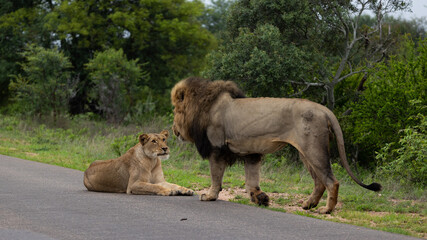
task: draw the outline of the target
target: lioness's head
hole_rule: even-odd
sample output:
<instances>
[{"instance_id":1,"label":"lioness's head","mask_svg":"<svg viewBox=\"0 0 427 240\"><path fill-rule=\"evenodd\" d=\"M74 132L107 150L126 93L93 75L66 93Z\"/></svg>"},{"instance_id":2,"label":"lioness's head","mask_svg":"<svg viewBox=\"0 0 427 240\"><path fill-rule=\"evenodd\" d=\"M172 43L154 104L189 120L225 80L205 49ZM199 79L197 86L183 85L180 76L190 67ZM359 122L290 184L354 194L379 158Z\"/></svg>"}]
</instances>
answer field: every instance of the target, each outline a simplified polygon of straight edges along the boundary
<instances>
[{"instance_id":1,"label":"lioness's head","mask_svg":"<svg viewBox=\"0 0 427 240\"><path fill-rule=\"evenodd\" d=\"M143 151L148 157L153 158L159 157L161 160L165 160L169 158L169 155L170 151L166 141L169 135L169 133L167 130L163 130L162 132L158 134L152 133L147 134L143 134L139 136L139 140L142 146Z\"/></svg>"}]
</instances>

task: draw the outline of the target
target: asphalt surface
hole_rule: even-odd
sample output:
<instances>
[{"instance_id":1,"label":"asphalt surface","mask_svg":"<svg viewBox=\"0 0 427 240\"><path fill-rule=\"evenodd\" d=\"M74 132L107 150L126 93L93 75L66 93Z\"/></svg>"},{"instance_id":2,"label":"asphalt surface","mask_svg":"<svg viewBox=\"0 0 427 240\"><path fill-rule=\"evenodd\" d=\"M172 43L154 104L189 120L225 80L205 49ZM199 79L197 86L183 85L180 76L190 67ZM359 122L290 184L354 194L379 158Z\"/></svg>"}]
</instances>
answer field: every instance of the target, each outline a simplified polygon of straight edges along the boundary
<instances>
[{"instance_id":1,"label":"asphalt surface","mask_svg":"<svg viewBox=\"0 0 427 240\"><path fill-rule=\"evenodd\" d=\"M415 239L406 236L377 231L345 224L336 223L249 206L224 201L202 202L195 196L174 196L170 197L158 196L149 196L88 192L83 184L83 173L79 171L0 155L0 240L29 239L43 240L58 239L221 239L318 239L332 240L337 239L390 240Z\"/></svg>"}]
</instances>

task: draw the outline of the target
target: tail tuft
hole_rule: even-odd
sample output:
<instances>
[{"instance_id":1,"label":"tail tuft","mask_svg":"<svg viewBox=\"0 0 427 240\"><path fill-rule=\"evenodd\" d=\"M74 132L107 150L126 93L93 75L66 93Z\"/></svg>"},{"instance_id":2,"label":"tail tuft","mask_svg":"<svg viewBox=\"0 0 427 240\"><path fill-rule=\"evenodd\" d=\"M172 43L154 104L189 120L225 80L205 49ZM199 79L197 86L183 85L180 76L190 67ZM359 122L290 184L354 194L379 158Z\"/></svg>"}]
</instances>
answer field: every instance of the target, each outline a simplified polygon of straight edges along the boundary
<instances>
[{"instance_id":1,"label":"tail tuft","mask_svg":"<svg viewBox=\"0 0 427 240\"><path fill-rule=\"evenodd\" d=\"M373 183L369 185L366 187L368 189L376 192L381 191L382 187L379 183Z\"/></svg>"}]
</instances>

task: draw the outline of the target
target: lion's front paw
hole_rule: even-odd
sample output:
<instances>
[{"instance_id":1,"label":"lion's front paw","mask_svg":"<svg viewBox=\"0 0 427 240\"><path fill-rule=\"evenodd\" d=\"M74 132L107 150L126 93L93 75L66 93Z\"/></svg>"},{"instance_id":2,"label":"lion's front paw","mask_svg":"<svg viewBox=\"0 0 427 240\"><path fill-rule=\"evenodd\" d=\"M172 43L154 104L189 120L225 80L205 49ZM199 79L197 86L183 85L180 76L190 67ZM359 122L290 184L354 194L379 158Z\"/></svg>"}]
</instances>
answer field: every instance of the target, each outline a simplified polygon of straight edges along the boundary
<instances>
[{"instance_id":1,"label":"lion's front paw","mask_svg":"<svg viewBox=\"0 0 427 240\"><path fill-rule=\"evenodd\" d=\"M261 191L258 193L251 192L250 194L251 196L251 201L261 206L261 205L265 206L269 206L269 199L268 195Z\"/></svg>"},{"instance_id":2,"label":"lion's front paw","mask_svg":"<svg viewBox=\"0 0 427 240\"><path fill-rule=\"evenodd\" d=\"M207 194L201 194L200 196L200 200L203 201L213 201L217 200L217 197L214 197Z\"/></svg>"}]
</instances>

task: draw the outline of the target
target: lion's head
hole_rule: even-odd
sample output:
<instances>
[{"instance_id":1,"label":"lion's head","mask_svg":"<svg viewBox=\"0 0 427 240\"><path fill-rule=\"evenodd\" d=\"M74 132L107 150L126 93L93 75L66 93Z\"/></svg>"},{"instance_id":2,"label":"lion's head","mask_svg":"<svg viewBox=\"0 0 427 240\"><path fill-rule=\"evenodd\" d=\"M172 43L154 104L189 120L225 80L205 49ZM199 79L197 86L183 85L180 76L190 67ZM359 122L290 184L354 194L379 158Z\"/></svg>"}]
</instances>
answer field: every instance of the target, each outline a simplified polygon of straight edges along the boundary
<instances>
[{"instance_id":1,"label":"lion's head","mask_svg":"<svg viewBox=\"0 0 427 240\"><path fill-rule=\"evenodd\" d=\"M166 141L169 135L169 133L167 130L163 130L160 134L148 133L150 134L143 134L139 136L139 140L142 146L143 151L145 155L146 155L150 158L154 158L158 157L162 160L165 160L169 158L169 155L170 151L168 146L167 145Z\"/></svg>"},{"instance_id":2,"label":"lion's head","mask_svg":"<svg viewBox=\"0 0 427 240\"><path fill-rule=\"evenodd\" d=\"M210 80L194 77L190 77L177 83L172 90L171 95L171 100L174 107L174 116L173 131L176 136L182 140L192 142L194 142L198 151L203 158L207 158L212 153L212 146L207 136L206 130L210 123L209 112L216 99L223 93L229 93L232 98L245 98L244 94L233 81L208 81Z\"/></svg>"}]
</instances>

